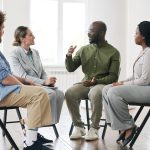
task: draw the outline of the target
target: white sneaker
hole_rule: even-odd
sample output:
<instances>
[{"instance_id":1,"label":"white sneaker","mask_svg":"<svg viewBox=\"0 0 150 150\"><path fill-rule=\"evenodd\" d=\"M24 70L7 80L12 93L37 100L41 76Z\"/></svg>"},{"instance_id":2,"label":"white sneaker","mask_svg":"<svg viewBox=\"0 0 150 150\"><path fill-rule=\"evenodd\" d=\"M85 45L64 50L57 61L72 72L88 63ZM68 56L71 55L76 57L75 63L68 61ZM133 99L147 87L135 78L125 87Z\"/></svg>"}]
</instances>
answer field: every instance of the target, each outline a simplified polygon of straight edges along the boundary
<instances>
[{"instance_id":1,"label":"white sneaker","mask_svg":"<svg viewBox=\"0 0 150 150\"><path fill-rule=\"evenodd\" d=\"M98 130L94 128L90 128L88 132L85 137L85 140L89 141L96 140L99 138L98 131Z\"/></svg>"},{"instance_id":2,"label":"white sneaker","mask_svg":"<svg viewBox=\"0 0 150 150\"><path fill-rule=\"evenodd\" d=\"M75 126L74 129L74 130L71 136L70 137L71 140L79 139L83 137L81 136L85 136L86 133L84 128L79 127Z\"/></svg>"}]
</instances>

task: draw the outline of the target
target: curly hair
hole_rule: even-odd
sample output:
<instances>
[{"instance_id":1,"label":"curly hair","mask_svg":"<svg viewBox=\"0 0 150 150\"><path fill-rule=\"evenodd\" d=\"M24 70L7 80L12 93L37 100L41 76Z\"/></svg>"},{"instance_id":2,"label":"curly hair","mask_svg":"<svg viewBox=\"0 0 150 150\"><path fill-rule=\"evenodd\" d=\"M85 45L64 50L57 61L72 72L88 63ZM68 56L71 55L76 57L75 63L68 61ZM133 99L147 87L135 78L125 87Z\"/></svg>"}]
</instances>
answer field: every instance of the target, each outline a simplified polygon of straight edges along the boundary
<instances>
[{"instance_id":1,"label":"curly hair","mask_svg":"<svg viewBox=\"0 0 150 150\"><path fill-rule=\"evenodd\" d=\"M5 19L5 15L0 9L0 26L4 23Z\"/></svg>"}]
</instances>

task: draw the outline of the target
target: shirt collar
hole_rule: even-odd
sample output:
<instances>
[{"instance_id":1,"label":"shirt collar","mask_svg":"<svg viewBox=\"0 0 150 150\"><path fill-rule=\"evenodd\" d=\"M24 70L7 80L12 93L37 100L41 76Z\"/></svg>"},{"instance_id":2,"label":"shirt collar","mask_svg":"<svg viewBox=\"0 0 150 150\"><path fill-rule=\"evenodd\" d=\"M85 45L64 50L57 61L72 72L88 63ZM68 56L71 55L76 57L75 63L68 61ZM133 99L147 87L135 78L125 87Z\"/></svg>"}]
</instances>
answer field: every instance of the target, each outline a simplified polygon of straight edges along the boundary
<instances>
[{"instance_id":1,"label":"shirt collar","mask_svg":"<svg viewBox=\"0 0 150 150\"><path fill-rule=\"evenodd\" d=\"M106 40L105 42L99 45L95 44L94 45L99 48L105 47L108 43Z\"/></svg>"},{"instance_id":2,"label":"shirt collar","mask_svg":"<svg viewBox=\"0 0 150 150\"><path fill-rule=\"evenodd\" d=\"M31 48L29 48L29 51L28 51L22 47L20 47L24 50L25 54L29 55L33 53L32 52Z\"/></svg>"}]
</instances>

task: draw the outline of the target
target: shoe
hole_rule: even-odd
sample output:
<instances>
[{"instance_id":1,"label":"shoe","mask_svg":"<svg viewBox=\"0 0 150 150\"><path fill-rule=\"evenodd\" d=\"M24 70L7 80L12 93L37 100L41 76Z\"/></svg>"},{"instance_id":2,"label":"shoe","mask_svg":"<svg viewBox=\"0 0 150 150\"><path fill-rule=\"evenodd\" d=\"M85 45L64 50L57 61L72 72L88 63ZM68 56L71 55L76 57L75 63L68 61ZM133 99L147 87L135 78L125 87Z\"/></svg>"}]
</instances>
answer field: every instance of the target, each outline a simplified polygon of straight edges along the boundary
<instances>
[{"instance_id":1,"label":"shoe","mask_svg":"<svg viewBox=\"0 0 150 150\"><path fill-rule=\"evenodd\" d=\"M134 136L136 132L137 128L135 125L132 129L132 131L130 135L126 138L125 139L123 142L123 147L124 147L131 141Z\"/></svg>"},{"instance_id":2,"label":"shoe","mask_svg":"<svg viewBox=\"0 0 150 150\"><path fill-rule=\"evenodd\" d=\"M90 128L88 132L85 137L85 140L89 141L96 140L99 138L98 131L98 130L94 128Z\"/></svg>"},{"instance_id":3,"label":"shoe","mask_svg":"<svg viewBox=\"0 0 150 150\"><path fill-rule=\"evenodd\" d=\"M30 146L24 147L23 150L52 150L52 149L42 145L42 144L37 141L35 141L34 144L33 144Z\"/></svg>"},{"instance_id":4,"label":"shoe","mask_svg":"<svg viewBox=\"0 0 150 150\"><path fill-rule=\"evenodd\" d=\"M82 136L85 136L86 132L85 134L85 129L84 128L75 126L74 129L74 130L71 136L70 137L71 140L74 140L82 138Z\"/></svg>"},{"instance_id":5,"label":"shoe","mask_svg":"<svg viewBox=\"0 0 150 150\"><path fill-rule=\"evenodd\" d=\"M125 139L125 133L127 132L123 131L125 132L121 133L116 141L117 142L121 141L120 140L124 141Z\"/></svg>"},{"instance_id":6,"label":"shoe","mask_svg":"<svg viewBox=\"0 0 150 150\"><path fill-rule=\"evenodd\" d=\"M37 141L42 144L52 143L54 141L47 139L39 133L37 135Z\"/></svg>"}]
</instances>

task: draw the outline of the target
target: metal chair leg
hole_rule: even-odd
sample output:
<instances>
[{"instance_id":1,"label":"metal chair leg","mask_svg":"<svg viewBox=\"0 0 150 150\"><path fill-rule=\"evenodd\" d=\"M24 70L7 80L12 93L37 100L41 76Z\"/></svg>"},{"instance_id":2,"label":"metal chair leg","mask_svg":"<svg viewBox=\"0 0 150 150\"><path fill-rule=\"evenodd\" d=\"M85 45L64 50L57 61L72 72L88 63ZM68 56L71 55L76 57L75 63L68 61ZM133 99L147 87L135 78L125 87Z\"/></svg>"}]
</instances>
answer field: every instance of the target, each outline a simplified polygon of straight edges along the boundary
<instances>
[{"instance_id":1,"label":"metal chair leg","mask_svg":"<svg viewBox=\"0 0 150 150\"><path fill-rule=\"evenodd\" d=\"M69 133L69 136L71 136L72 132L74 127L73 122L72 122Z\"/></svg>"},{"instance_id":2,"label":"metal chair leg","mask_svg":"<svg viewBox=\"0 0 150 150\"><path fill-rule=\"evenodd\" d=\"M14 141L8 131L5 126L1 120L0 118L0 125L3 131L11 144L15 149L15 150L19 150L19 149Z\"/></svg>"},{"instance_id":3,"label":"metal chair leg","mask_svg":"<svg viewBox=\"0 0 150 150\"><path fill-rule=\"evenodd\" d=\"M134 118L134 121L136 121L142 111L144 107L145 106L141 106L138 110Z\"/></svg>"},{"instance_id":4,"label":"metal chair leg","mask_svg":"<svg viewBox=\"0 0 150 150\"><path fill-rule=\"evenodd\" d=\"M107 124L105 120L105 125L103 126L104 128L102 134L102 138L104 141L105 133L106 135Z\"/></svg>"},{"instance_id":5,"label":"metal chair leg","mask_svg":"<svg viewBox=\"0 0 150 150\"><path fill-rule=\"evenodd\" d=\"M53 126L52 124L56 137L59 138L59 136L55 123Z\"/></svg>"},{"instance_id":6,"label":"metal chair leg","mask_svg":"<svg viewBox=\"0 0 150 150\"><path fill-rule=\"evenodd\" d=\"M20 107L16 108L16 110L19 120L20 121L21 121L22 117L20 112L19 108ZM23 124L20 122L20 124L23 131L25 128L24 124Z\"/></svg>"},{"instance_id":7,"label":"metal chair leg","mask_svg":"<svg viewBox=\"0 0 150 150\"><path fill-rule=\"evenodd\" d=\"M86 113L87 123L88 131L90 128L90 120L89 113L88 100L85 100L86 108Z\"/></svg>"},{"instance_id":8,"label":"metal chair leg","mask_svg":"<svg viewBox=\"0 0 150 150\"><path fill-rule=\"evenodd\" d=\"M3 121L3 125L6 127L7 113L7 109L5 109L4 112ZM3 130L3 136L5 136L5 132Z\"/></svg>"},{"instance_id":9,"label":"metal chair leg","mask_svg":"<svg viewBox=\"0 0 150 150\"><path fill-rule=\"evenodd\" d=\"M129 145L131 148L133 146L140 133L145 125L150 116L150 108L149 110L143 121L137 131L137 132L131 141Z\"/></svg>"}]
</instances>

